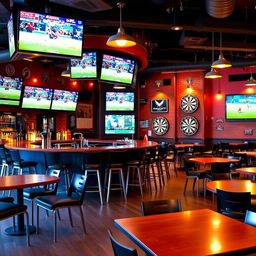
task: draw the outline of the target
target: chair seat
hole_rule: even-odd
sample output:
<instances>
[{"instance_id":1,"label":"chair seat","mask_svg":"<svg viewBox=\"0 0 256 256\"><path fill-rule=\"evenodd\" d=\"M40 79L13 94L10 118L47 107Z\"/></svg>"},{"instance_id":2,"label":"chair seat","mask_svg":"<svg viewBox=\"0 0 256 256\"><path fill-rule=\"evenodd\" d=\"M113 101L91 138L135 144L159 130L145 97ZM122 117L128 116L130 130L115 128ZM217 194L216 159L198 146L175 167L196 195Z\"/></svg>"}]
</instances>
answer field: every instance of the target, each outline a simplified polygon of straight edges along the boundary
<instances>
[{"instance_id":1,"label":"chair seat","mask_svg":"<svg viewBox=\"0 0 256 256\"><path fill-rule=\"evenodd\" d=\"M98 164L86 164L84 168L85 168L85 170L95 169L99 169L102 167Z\"/></svg>"},{"instance_id":2,"label":"chair seat","mask_svg":"<svg viewBox=\"0 0 256 256\"><path fill-rule=\"evenodd\" d=\"M203 170L202 171L198 170L196 171L190 171L189 170L188 175L193 176L198 176L198 178L205 178L207 176L207 172Z\"/></svg>"},{"instance_id":3,"label":"chair seat","mask_svg":"<svg viewBox=\"0 0 256 256\"><path fill-rule=\"evenodd\" d=\"M76 206L80 205L80 200L79 202L80 197L78 194L74 193L73 192L72 196L68 196L67 194L61 193L60 194L47 196L43 196L36 199L37 204L38 204L43 207L50 210L53 210L59 207L63 207Z\"/></svg>"},{"instance_id":4,"label":"chair seat","mask_svg":"<svg viewBox=\"0 0 256 256\"><path fill-rule=\"evenodd\" d=\"M240 212L242 213L230 211L222 211L221 213L226 216L240 220L241 220L243 221L245 217L245 213Z\"/></svg>"},{"instance_id":5,"label":"chair seat","mask_svg":"<svg viewBox=\"0 0 256 256\"><path fill-rule=\"evenodd\" d=\"M14 200L14 198L12 197L0 197L0 202L7 202L12 203Z\"/></svg>"},{"instance_id":6,"label":"chair seat","mask_svg":"<svg viewBox=\"0 0 256 256\"><path fill-rule=\"evenodd\" d=\"M14 162L14 166L20 166L22 168L26 168L30 167L37 166L38 163L33 161L23 161L19 164L18 164Z\"/></svg>"},{"instance_id":7,"label":"chair seat","mask_svg":"<svg viewBox=\"0 0 256 256\"><path fill-rule=\"evenodd\" d=\"M27 207L28 206L15 204L14 203L4 202L0 202L0 219L4 219L10 217L12 215L18 214L20 212L26 211Z\"/></svg>"},{"instance_id":8,"label":"chair seat","mask_svg":"<svg viewBox=\"0 0 256 256\"><path fill-rule=\"evenodd\" d=\"M48 169L59 169L57 170L62 169L69 169L71 166L71 164L49 164L47 165Z\"/></svg>"},{"instance_id":9,"label":"chair seat","mask_svg":"<svg viewBox=\"0 0 256 256\"><path fill-rule=\"evenodd\" d=\"M52 195L55 194L55 191L51 190L48 190L44 188L25 188L23 192L23 196L26 198L33 199L40 196Z\"/></svg>"},{"instance_id":10,"label":"chair seat","mask_svg":"<svg viewBox=\"0 0 256 256\"><path fill-rule=\"evenodd\" d=\"M110 169L111 168L123 168L124 166L124 164L122 163L113 163L107 167Z\"/></svg>"}]
</instances>

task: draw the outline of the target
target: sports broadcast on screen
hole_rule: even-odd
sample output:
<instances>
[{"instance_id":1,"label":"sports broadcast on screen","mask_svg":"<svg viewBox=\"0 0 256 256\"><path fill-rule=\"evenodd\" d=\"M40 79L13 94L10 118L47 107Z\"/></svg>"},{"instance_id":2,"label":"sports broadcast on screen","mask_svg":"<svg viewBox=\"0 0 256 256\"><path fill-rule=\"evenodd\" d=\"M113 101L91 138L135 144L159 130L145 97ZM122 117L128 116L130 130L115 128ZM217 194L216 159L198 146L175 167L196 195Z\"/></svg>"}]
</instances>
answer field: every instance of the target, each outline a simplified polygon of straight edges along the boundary
<instances>
[{"instance_id":1,"label":"sports broadcast on screen","mask_svg":"<svg viewBox=\"0 0 256 256\"><path fill-rule=\"evenodd\" d=\"M22 108L26 108L43 109L50 109L51 101L52 101L53 89L37 87L26 86L24 90L22 106Z\"/></svg>"},{"instance_id":2,"label":"sports broadcast on screen","mask_svg":"<svg viewBox=\"0 0 256 256\"><path fill-rule=\"evenodd\" d=\"M101 75L100 79L108 81L123 83L128 84L132 84L135 66L135 61L119 57L112 56L104 54L103 57L102 64Z\"/></svg>"},{"instance_id":3,"label":"sports broadcast on screen","mask_svg":"<svg viewBox=\"0 0 256 256\"><path fill-rule=\"evenodd\" d=\"M78 92L61 90L56 90L55 88L53 98L51 110L58 110L75 111L76 109L78 97Z\"/></svg>"},{"instance_id":4,"label":"sports broadcast on screen","mask_svg":"<svg viewBox=\"0 0 256 256\"><path fill-rule=\"evenodd\" d=\"M133 115L105 115L105 134L134 134L135 132L135 116Z\"/></svg>"},{"instance_id":5,"label":"sports broadcast on screen","mask_svg":"<svg viewBox=\"0 0 256 256\"><path fill-rule=\"evenodd\" d=\"M134 111L134 93L132 92L106 92L106 111Z\"/></svg>"},{"instance_id":6,"label":"sports broadcast on screen","mask_svg":"<svg viewBox=\"0 0 256 256\"><path fill-rule=\"evenodd\" d=\"M256 119L256 95L226 95L226 118L227 120L231 119L233 120L252 119Z\"/></svg>"},{"instance_id":7,"label":"sports broadcast on screen","mask_svg":"<svg viewBox=\"0 0 256 256\"><path fill-rule=\"evenodd\" d=\"M83 21L37 13L22 11L20 11L19 36L19 50L31 51L35 52L48 53L71 56L82 56L83 30Z\"/></svg>"},{"instance_id":8,"label":"sports broadcast on screen","mask_svg":"<svg viewBox=\"0 0 256 256\"><path fill-rule=\"evenodd\" d=\"M1 99L16 100L18 101L20 99L22 86L22 78L18 78L10 77L0 76L0 97Z\"/></svg>"},{"instance_id":9,"label":"sports broadcast on screen","mask_svg":"<svg viewBox=\"0 0 256 256\"><path fill-rule=\"evenodd\" d=\"M86 53L83 53L83 55L82 59L71 59L71 78L95 78L97 77L97 73L96 52L90 52Z\"/></svg>"},{"instance_id":10,"label":"sports broadcast on screen","mask_svg":"<svg viewBox=\"0 0 256 256\"><path fill-rule=\"evenodd\" d=\"M7 24L8 35L9 51L10 56L11 58L14 53L15 51L15 43L14 32L13 19L12 15L11 15Z\"/></svg>"}]
</instances>

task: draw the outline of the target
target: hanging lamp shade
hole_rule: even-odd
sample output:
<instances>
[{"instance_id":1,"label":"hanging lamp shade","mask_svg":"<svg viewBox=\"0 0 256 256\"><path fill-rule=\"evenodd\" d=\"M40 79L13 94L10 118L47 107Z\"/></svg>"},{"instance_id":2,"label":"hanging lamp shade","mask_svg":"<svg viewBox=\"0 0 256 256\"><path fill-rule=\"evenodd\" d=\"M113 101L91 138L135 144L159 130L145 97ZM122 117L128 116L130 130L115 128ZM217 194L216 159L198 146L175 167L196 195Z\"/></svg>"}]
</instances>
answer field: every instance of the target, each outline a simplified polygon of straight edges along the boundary
<instances>
[{"instance_id":1,"label":"hanging lamp shade","mask_svg":"<svg viewBox=\"0 0 256 256\"><path fill-rule=\"evenodd\" d=\"M221 78L222 76L220 73L213 68L211 68L211 70L205 74L204 78L214 79L217 78Z\"/></svg>"},{"instance_id":2,"label":"hanging lamp shade","mask_svg":"<svg viewBox=\"0 0 256 256\"><path fill-rule=\"evenodd\" d=\"M256 79L255 81L252 75L251 75L250 79L246 81L245 86L256 86Z\"/></svg>"},{"instance_id":3,"label":"hanging lamp shade","mask_svg":"<svg viewBox=\"0 0 256 256\"><path fill-rule=\"evenodd\" d=\"M222 53L220 53L219 58L219 59L213 62L211 66L213 68L227 68L232 66L232 65L229 61L225 59Z\"/></svg>"},{"instance_id":4,"label":"hanging lamp shade","mask_svg":"<svg viewBox=\"0 0 256 256\"><path fill-rule=\"evenodd\" d=\"M67 68L67 69L62 72L61 75L63 77L70 77L71 75L70 66L68 63Z\"/></svg>"},{"instance_id":5,"label":"hanging lamp shade","mask_svg":"<svg viewBox=\"0 0 256 256\"><path fill-rule=\"evenodd\" d=\"M125 3L119 2L117 4L120 9L120 25L116 34L109 37L106 43L107 46L114 47L122 47L122 48L135 46L136 44L136 42L134 38L133 37L126 34L122 26L122 9L125 5Z\"/></svg>"}]
</instances>

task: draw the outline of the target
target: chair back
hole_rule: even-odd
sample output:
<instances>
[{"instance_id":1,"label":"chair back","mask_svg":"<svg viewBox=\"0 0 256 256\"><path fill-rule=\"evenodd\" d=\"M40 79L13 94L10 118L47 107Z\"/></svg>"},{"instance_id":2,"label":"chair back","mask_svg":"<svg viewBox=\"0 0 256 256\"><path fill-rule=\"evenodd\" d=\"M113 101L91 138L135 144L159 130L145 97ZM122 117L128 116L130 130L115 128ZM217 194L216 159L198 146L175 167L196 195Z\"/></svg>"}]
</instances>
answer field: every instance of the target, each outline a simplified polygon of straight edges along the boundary
<instances>
[{"instance_id":1,"label":"chair back","mask_svg":"<svg viewBox=\"0 0 256 256\"><path fill-rule=\"evenodd\" d=\"M212 151L212 155L214 156L219 155L220 144L213 144Z\"/></svg>"},{"instance_id":2,"label":"chair back","mask_svg":"<svg viewBox=\"0 0 256 256\"><path fill-rule=\"evenodd\" d=\"M236 159L240 161L237 163L230 163L230 169L232 169L233 170L241 167L241 162L240 164L241 158L242 157L230 155L226 157L229 159Z\"/></svg>"},{"instance_id":3,"label":"chair back","mask_svg":"<svg viewBox=\"0 0 256 256\"><path fill-rule=\"evenodd\" d=\"M230 163L215 163L211 165L211 175L214 176L220 176L227 177L229 176L224 174L229 174L230 172ZM220 175L221 174L223 175Z\"/></svg>"},{"instance_id":4,"label":"chair back","mask_svg":"<svg viewBox=\"0 0 256 256\"><path fill-rule=\"evenodd\" d=\"M243 166L248 166L248 158L246 153L239 154L235 153L234 152L234 156L239 157L240 157L240 164Z\"/></svg>"},{"instance_id":5,"label":"chair back","mask_svg":"<svg viewBox=\"0 0 256 256\"><path fill-rule=\"evenodd\" d=\"M53 177L59 177L61 172L61 170L53 169L48 169L46 174ZM45 188L46 189L54 191L54 193L56 193L58 188L58 183L56 183L47 185L44 186Z\"/></svg>"},{"instance_id":6,"label":"chair back","mask_svg":"<svg viewBox=\"0 0 256 256\"><path fill-rule=\"evenodd\" d=\"M256 227L256 212L255 212L248 210L246 212L244 223L247 224L251 225L252 226Z\"/></svg>"},{"instance_id":7,"label":"chair back","mask_svg":"<svg viewBox=\"0 0 256 256\"><path fill-rule=\"evenodd\" d=\"M195 170L196 164L194 162L190 162L189 159L190 158L194 157L192 156L187 155L183 157L184 163L184 169L187 176L190 175L190 172Z\"/></svg>"},{"instance_id":8,"label":"chair back","mask_svg":"<svg viewBox=\"0 0 256 256\"><path fill-rule=\"evenodd\" d=\"M18 150L9 150L9 153L12 161L14 165L18 165L18 166L20 165L22 160L21 161L20 155Z\"/></svg>"},{"instance_id":9,"label":"chair back","mask_svg":"<svg viewBox=\"0 0 256 256\"><path fill-rule=\"evenodd\" d=\"M205 146L199 145L194 145L193 148L193 154L197 154L201 155L203 153L204 147Z\"/></svg>"},{"instance_id":10,"label":"chair back","mask_svg":"<svg viewBox=\"0 0 256 256\"><path fill-rule=\"evenodd\" d=\"M0 145L0 158L3 164L7 164L10 163L10 159L8 159L8 157L5 147L2 145Z\"/></svg>"},{"instance_id":11,"label":"chair back","mask_svg":"<svg viewBox=\"0 0 256 256\"><path fill-rule=\"evenodd\" d=\"M174 199L170 200L165 200L147 201L143 201L141 202L141 206L142 216L152 215L157 214L162 214L167 213L178 212L182 211L181 208L181 203L179 199Z\"/></svg>"},{"instance_id":12,"label":"chair back","mask_svg":"<svg viewBox=\"0 0 256 256\"><path fill-rule=\"evenodd\" d=\"M82 204L84 199L86 187L86 184L87 176L80 174L73 174L70 186L68 190L68 196L72 196L73 193L75 193L79 195L79 202L81 206Z\"/></svg>"},{"instance_id":13,"label":"chair back","mask_svg":"<svg viewBox=\"0 0 256 256\"><path fill-rule=\"evenodd\" d=\"M229 143L223 142L222 143L221 141L220 146L222 153L226 152L230 152L230 147Z\"/></svg>"},{"instance_id":14,"label":"chair back","mask_svg":"<svg viewBox=\"0 0 256 256\"><path fill-rule=\"evenodd\" d=\"M114 253L115 256L136 256L138 255L136 249L130 248L116 241L112 234L112 233L109 229L108 231L109 237L111 241L112 246Z\"/></svg>"},{"instance_id":15,"label":"chair back","mask_svg":"<svg viewBox=\"0 0 256 256\"><path fill-rule=\"evenodd\" d=\"M229 215L231 217L241 216L241 213L244 214L246 213L246 210L250 209L251 205L251 193L249 192L238 192L240 193L234 192L229 192L217 189L217 211L220 213L228 213L225 215ZM245 217L242 214L243 218Z\"/></svg>"},{"instance_id":16,"label":"chair back","mask_svg":"<svg viewBox=\"0 0 256 256\"><path fill-rule=\"evenodd\" d=\"M166 158L168 154L168 145L166 144L164 145L160 145L158 148L157 158L158 160L162 160Z\"/></svg>"}]
</instances>

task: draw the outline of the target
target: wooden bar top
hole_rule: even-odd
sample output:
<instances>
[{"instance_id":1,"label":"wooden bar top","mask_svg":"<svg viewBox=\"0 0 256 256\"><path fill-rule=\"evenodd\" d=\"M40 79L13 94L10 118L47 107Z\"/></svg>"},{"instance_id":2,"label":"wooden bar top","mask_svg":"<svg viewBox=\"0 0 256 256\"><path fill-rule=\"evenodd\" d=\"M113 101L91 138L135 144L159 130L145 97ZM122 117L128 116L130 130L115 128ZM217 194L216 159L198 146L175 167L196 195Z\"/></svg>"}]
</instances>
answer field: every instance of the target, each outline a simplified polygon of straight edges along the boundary
<instances>
[{"instance_id":1,"label":"wooden bar top","mask_svg":"<svg viewBox=\"0 0 256 256\"><path fill-rule=\"evenodd\" d=\"M5 146L7 149L20 150L31 151L54 152L98 152L111 151L130 150L134 150L139 149L156 147L159 143L152 141L145 142L142 140L133 140L132 142L117 140L110 140L92 139L88 139L89 144L97 144L92 146L80 148L71 147L72 142L80 144L78 140L72 141L73 140L65 141L60 141L54 140L50 142L53 144L60 144L70 143L70 146L62 146L59 148L55 147L47 148L42 148L41 143L29 141L15 141L6 143Z\"/></svg>"}]
</instances>

